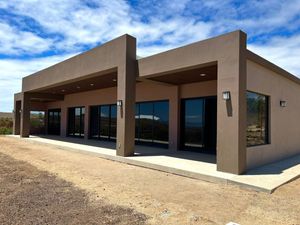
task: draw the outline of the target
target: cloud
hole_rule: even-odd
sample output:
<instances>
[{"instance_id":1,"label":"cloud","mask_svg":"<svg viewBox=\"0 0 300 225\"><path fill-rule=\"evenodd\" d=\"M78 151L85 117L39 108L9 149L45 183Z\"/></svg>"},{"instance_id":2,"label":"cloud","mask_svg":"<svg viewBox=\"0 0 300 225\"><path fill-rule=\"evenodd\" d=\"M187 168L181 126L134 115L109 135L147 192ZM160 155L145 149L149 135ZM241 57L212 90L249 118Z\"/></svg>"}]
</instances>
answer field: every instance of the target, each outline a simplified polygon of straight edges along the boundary
<instances>
[{"instance_id":1,"label":"cloud","mask_svg":"<svg viewBox=\"0 0 300 225\"><path fill-rule=\"evenodd\" d=\"M237 29L241 29L248 33L249 43L249 48L254 51L295 74L300 74L300 66L296 63L299 57L300 15L300 0L285 1L281 0L256 0L250 1L220 0L147 0L143 1L135 0L49 0L45 1L35 0L10 0L0 2L0 109L11 110L13 93L19 91L21 86L21 77L32 73L64 59L69 56L89 49L126 33L136 37L138 42L138 55L147 56Z\"/></svg>"},{"instance_id":2,"label":"cloud","mask_svg":"<svg viewBox=\"0 0 300 225\"><path fill-rule=\"evenodd\" d=\"M291 37L275 37L271 38L269 42L262 44L250 44L248 47L249 49L281 67L287 70L300 78L300 65L299 61L300 45L300 35L296 35Z\"/></svg>"},{"instance_id":3,"label":"cloud","mask_svg":"<svg viewBox=\"0 0 300 225\"><path fill-rule=\"evenodd\" d=\"M48 67L61 61L71 57L74 54L66 54L68 55L54 56L50 57L36 58L28 60L0 59L0 66L1 70L0 79L0 112L5 111L12 111L13 105L13 99L14 93L17 93L21 91L21 81L22 77L26 76L42 69Z\"/></svg>"},{"instance_id":4,"label":"cloud","mask_svg":"<svg viewBox=\"0 0 300 225\"><path fill-rule=\"evenodd\" d=\"M30 32L22 31L21 31L14 27L7 25L9 24L2 23L0 20L0 54L7 55L19 55L29 53L40 53L45 51L49 49L52 44L52 40L48 39L44 39Z\"/></svg>"}]
</instances>

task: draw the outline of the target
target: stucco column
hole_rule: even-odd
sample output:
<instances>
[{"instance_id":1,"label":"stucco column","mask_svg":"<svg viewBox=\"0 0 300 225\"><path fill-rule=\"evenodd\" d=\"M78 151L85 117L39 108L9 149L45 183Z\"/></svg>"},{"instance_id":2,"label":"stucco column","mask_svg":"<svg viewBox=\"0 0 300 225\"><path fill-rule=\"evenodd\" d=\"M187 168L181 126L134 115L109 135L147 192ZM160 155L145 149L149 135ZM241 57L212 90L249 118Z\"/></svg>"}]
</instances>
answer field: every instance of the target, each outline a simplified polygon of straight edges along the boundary
<instances>
[{"instance_id":1,"label":"stucco column","mask_svg":"<svg viewBox=\"0 0 300 225\"><path fill-rule=\"evenodd\" d=\"M15 99L14 104L14 112L13 129L13 134L16 135L20 135L20 115L21 105L21 101L16 101Z\"/></svg>"},{"instance_id":2,"label":"stucco column","mask_svg":"<svg viewBox=\"0 0 300 225\"><path fill-rule=\"evenodd\" d=\"M89 106L87 105L85 105L85 110L84 125L84 138L85 140L89 139Z\"/></svg>"},{"instance_id":3,"label":"stucco column","mask_svg":"<svg viewBox=\"0 0 300 225\"><path fill-rule=\"evenodd\" d=\"M172 95L170 99L169 100L169 149L172 150L179 150L180 146L180 86L176 86L172 87Z\"/></svg>"},{"instance_id":4,"label":"stucco column","mask_svg":"<svg viewBox=\"0 0 300 225\"><path fill-rule=\"evenodd\" d=\"M118 106L117 115L117 141L116 143L117 155L122 156L129 156L134 154L135 140L135 103L136 81L136 39L130 36L126 35L123 37L126 38L125 44L126 44L124 51L125 51L124 55L123 64L118 67L117 88L117 100L122 104Z\"/></svg>"},{"instance_id":5,"label":"stucco column","mask_svg":"<svg viewBox=\"0 0 300 225\"><path fill-rule=\"evenodd\" d=\"M30 95L27 93L23 93L21 104L21 121L20 136L24 138L25 137L29 137L30 133Z\"/></svg>"},{"instance_id":6,"label":"stucco column","mask_svg":"<svg viewBox=\"0 0 300 225\"><path fill-rule=\"evenodd\" d=\"M61 107L61 129L60 136L62 137L66 137L67 135L67 125L68 127L67 120L67 108L65 107Z\"/></svg>"},{"instance_id":7,"label":"stucco column","mask_svg":"<svg viewBox=\"0 0 300 225\"><path fill-rule=\"evenodd\" d=\"M225 53L218 61L218 84L217 93L218 97L217 104L217 170L237 174L241 174L245 172L246 168L246 108L247 108L246 101L246 34L240 32L235 35L235 39L227 42L231 46L230 51ZM222 95L223 91L229 91L231 96L230 100L223 100Z\"/></svg>"}]
</instances>

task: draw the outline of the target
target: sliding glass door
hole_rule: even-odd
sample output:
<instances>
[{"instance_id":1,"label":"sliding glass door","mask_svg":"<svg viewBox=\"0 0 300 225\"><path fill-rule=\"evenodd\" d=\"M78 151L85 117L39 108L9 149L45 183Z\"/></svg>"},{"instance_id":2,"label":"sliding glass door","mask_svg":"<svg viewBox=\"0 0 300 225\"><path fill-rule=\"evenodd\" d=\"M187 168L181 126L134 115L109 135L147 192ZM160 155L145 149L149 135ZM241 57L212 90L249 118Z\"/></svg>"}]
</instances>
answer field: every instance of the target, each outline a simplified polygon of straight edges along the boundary
<instances>
[{"instance_id":1,"label":"sliding glass door","mask_svg":"<svg viewBox=\"0 0 300 225\"><path fill-rule=\"evenodd\" d=\"M85 108L83 107L75 107L73 108L69 108L68 111L68 136L77 137L84 137L84 124Z\"/></svg>"},{"instance_id":2,"label":"sliding glass door","mask_svg":"<svg viewBox=\"0 0 300 225\"><path fill-rule=\"evenodd\" d=\"M181 146L182 150L192 150L206 153L210 153L214 154L216 150L216 97L209 97L205 98L183 99L182 101L181 138Z\"/></svg>"},{"instance_id":3,"label":"sliding glass door","mask_svg":"<svg viewBox=\"0 0 300 225\"><path fill-rule=\"evenodd\" d=\"M53 135L60 135L61 113L61 109L50 109L52 110L48 110L48 134Z\"/></svg>"},{"instance_id":4,"label":"sliding glass door","mask_svg":"<svg viewBox=\"0 0 300 225\"><path fill-rule=\"evenodd\" d=\"M136 104L136 142L142 144L154 145L158 145L162 147L167 147L169 142L169 101L157 101L155 102L144 102Z\"/></svg>"},{"instance_id":5,"label":"sliding glass door","mask_svg":"<svg viewBox=\"0 0 300 225\"><path fill-rule=\"evenodd\" d=\"M91 112L90 117L90 138L94 139L111 140L115 140L116 138L117 116L117 106L115 105L101 105L99 106L91 106L90 111Z\"/></svg>"}]
</instances>

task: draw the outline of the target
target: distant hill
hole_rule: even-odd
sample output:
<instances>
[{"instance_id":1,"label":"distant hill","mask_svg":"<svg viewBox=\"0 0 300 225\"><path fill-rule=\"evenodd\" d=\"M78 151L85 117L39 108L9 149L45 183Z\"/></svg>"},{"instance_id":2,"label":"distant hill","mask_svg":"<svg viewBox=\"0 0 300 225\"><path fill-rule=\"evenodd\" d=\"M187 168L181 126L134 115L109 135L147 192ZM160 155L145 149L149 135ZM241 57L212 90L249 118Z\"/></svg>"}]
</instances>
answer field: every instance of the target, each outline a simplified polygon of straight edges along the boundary
<instances>
[{"instance_id":1,"label":"distant hill","mask_svg":"<svg viewBox=\"0 0 300 225\"><path fill-rule=\"evenodd\" d=\"M0 113L0 118L13 118L13 113L1 112Z\"/></svg>"}]
</instances>

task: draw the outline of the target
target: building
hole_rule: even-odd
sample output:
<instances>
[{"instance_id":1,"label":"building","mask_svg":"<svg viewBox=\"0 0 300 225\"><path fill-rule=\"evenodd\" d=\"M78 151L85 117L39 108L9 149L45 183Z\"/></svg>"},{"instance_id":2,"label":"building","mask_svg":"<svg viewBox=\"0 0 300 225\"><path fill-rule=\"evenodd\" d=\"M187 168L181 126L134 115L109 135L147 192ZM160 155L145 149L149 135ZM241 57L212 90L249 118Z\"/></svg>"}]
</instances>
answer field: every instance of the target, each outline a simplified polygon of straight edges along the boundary
<instances>
[{"instance_id":1,"label":"building","mask_svg":"<svg viewBox=\"0 0 300 225\"><path fill-rule=\"evenodd\" d=\"M31 75L23 78L21 93L15 94L14 105L14 134L29 138L30 130L30 110L42 110L47 112L47 134L83 138L87 139L91 138L116 142L116 154L125 157L134 154L134 145L138 143L167 148L171 151L182 150L189 150L216 155L217 170L241 175L248 169L288 157L300 153L300 102L300 80L282 69L248 50L246 45L247 39L246 34L241 31L237 31L143 58L137 59L136 50L136 39L128 35L124 35L100 46Z\"/></svg>"}]
</instances>

